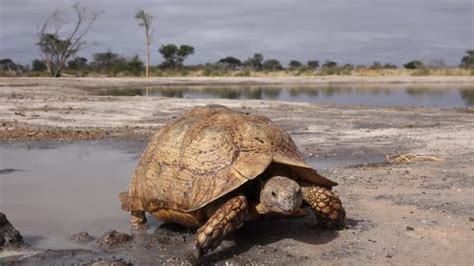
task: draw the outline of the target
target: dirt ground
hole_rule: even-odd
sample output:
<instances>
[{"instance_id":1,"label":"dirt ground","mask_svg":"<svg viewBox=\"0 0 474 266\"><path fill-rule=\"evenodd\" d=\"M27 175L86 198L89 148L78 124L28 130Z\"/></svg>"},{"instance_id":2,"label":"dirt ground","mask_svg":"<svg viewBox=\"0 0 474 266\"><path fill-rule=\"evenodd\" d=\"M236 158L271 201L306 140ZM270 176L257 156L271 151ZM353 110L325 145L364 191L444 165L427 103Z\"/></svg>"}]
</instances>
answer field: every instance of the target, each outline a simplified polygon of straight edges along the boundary
<instances>
[{"instance_id":1,"label":"dirt ground","mask_svg":"<svg viewBox=\"0 0 474 266\"><path fill-rule=\"evenodd\" d=\"M139 80L71 79L0 79L0 141L101 139L130 139L145 143L148 137L168 120L195 106L211 104L221 104L241 111L267 116L289 132L309 162L323 159L328 160L361 162L329 169L321 173L340 183L335 189L341 197L347 211L347 224L344 230L332 232L318 229L313 216L297 220L279 220L261 221L245 225L215 251L204 259L204 263L221 265L236 264L296 264L300 265L329 264L341 265L352 264L377 264L472 265L474 258L474 164L474 110L468 108L452 109L426 108L377 108L278 102L257 100L237 100L214 99L202 100L136 96L132 97L95 96L92 90L83 90L78 87L123 86L141 84ZM182 256L192 241L192 232L168 226L162 226L152 235L135 235L132 241L110 249L56 250L40 251L26 248L18 251L7 251L14 256L0 258L0 263L13 264L38 264L105 263L101 265L134 263L167 264L172 265L186 263ZM433 157L439 160L390 163L385 161L386 156L408 153ZM182 81L187 84L216 82L220 84L225 81L189 79L185 80L155 80L160 86ZM474 82L470 77L455 78L445 77L449 80L433 80L437 82ZM391 80L386 82L421 82L414 77L407 80ZM236 79L228 82L247 83L257 80Z\"/></svg>"}]
</instances>

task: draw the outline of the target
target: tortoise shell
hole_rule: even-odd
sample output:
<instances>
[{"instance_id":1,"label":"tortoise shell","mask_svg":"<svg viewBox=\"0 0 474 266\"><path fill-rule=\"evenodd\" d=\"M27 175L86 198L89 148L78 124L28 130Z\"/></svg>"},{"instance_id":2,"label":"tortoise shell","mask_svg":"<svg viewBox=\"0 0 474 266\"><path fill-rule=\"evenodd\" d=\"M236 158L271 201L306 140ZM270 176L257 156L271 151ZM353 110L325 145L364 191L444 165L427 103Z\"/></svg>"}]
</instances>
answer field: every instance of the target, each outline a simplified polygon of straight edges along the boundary
<instances>
[{"instance_id":1,"label":"tortoise shell","mask_svg":"<svg viewBox=\"0 0 474 266\"><path fill-rule=\"evenodd\" d=\"M308 182L330 187L338 184L319 175L312 167L305 163L301 154L289 134L265 117L246 114L221 106L196 107L182 116L169 122L156 134L152 138L142 155L129 185L129 202L131 210L152 211L166 208L189 212L199 209L232 191L263 173L273 162L291 167L298 177Z\"/></svg>"}]
</instances>

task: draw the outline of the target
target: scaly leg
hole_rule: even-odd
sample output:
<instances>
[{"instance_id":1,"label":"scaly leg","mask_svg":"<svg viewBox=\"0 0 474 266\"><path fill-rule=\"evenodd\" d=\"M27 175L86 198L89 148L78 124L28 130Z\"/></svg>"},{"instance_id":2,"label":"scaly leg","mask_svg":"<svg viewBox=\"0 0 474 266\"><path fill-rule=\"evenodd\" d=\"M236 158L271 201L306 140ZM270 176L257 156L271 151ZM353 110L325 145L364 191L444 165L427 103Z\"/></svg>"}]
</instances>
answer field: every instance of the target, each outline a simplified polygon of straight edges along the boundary
<instances>
[{"instance_id":1,"label":"scaly leg","mask_svg":"<svg viewBox=\"0 0 474 266\"><path fill-rule=\"evenodd\" d=\"M329 229L341 229L344 224L345 215L345 211L339 198L334 192L326 188L320 186L312 185L303 185L302 187L303 197L304 201L310 205L313 210L318 221L318 225L324 228Z\"/></svg>"},{"instance_id":2,"label":"scaly leg","mask_svg":"<svg viewBox=\"0 0 474 266\"><path fill-rule=\"evenodd\" d=\"M130 220L131 224L133 230L142 231L148 229L147 220L144 211L131 211L131 216Z\"/></svg>"},{"instance_id":3,"label":"scaly leg","mask_svg":"<svg viewBox=\"0 0 474 266\"><path fill-rule=\"evenodd\" d=\"M222 241L224 237L233 231L242 226L248 215L249 211L248 203L246 197L242 195L239 195L229 200L224 204L210 217L206 223L197 230L195 241L195 258L198 258L203 255L216 248Z\"/></svg>"}]
</instances>

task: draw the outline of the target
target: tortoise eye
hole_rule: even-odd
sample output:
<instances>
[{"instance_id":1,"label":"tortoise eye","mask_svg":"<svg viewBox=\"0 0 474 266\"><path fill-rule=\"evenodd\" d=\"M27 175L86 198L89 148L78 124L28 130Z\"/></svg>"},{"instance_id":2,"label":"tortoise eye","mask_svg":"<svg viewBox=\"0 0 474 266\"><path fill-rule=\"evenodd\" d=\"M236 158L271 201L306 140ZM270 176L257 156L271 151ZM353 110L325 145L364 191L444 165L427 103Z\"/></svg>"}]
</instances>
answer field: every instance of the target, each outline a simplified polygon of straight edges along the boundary
<instances>
[{"instance_id":1,"label":"tortoise eye","mask_svg":"<svg viewBox=\"0 0 474 266\"><path fill-rule=\"evenodd\" d=\"M271 193L273 197L276 197L276 194L273 190Z\"/></svg>"}]
</instances>

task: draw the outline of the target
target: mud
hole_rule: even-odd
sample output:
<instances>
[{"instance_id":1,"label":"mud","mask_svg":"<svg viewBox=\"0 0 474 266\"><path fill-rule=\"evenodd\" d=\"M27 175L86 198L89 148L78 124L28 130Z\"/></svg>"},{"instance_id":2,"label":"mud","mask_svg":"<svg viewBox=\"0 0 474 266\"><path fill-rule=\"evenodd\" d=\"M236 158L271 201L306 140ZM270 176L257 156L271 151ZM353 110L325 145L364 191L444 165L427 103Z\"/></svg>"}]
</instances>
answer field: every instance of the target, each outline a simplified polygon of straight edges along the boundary
<instances>
[{"instance_id":1,"label":"mud","mask_svg":"<svg viewBox=\"0 0 474 266\"><path fill-rule=\"evenodd\" d=\"M0 177L1 187L0 202L3 211L5 202L21 202L18 195L28 195L28 191L22 191L27 185L17 186L17 193L7 195L10 190L5 189L6 180L20 182L22 176L41 171L37 168L23 167L26 161L34 162L46 156L40 152L53 151L69 145L88 146L83 142L66 143L79 138L75 135L53 135L45 132L51 128L67 132L84 131L116 132L111 135L94 135L88 139L104 139L105 146L110 145L115 151L111 154L101 150L102 157L92 157L95 162L93 173L126 183L130 173L114 173L117 149L125 152L131 171L147 138L170 118L178 115L196 105L221 104L243 111L267 116L290 132L306 159L340 185L335 188L347 210L347 227L340 231L325 231L318 228L314 218L265 220L246 224L204 260L204 264L275 264L279 265L352 264L421 264L425 265L446 264L470 265L474 257L470 247L474 246L474 144L474 114L470 109L412 108L378 108L359 106L277 102L262 100L190 99L173 99L158 97L131 97L97 96L76 88L75 83L87 83L87 80L53 82L21 79L7 82L0 89L0 126L0 135L3 142L0 152L0 169L7 169ZM124 265L145 263L174 265L187 263L183 259L192 242L193 232L176 226L162 225L150 218L152 227L147 234L133 235L133 240L107 250L100 247L96 241L79 245L70 240L71 235L84 230L97 238L112 229L128 234L128 214L119 212L118 208L108 207L98 211L93 202L79 213L73 212L58 224L86 216L96 223L83 228L79 226L68 228L59 236L69 249L48 249L35 246L35 238L24 234L26 242L32 244L31 248L0 252L0 263L29 264L82 264L91 263ZM435 156L444 160L437 162L418 162L403 164L391 164L384 161L385 155L409 153ZM96 191L104 190L103 197L110 198L121 190L122 184L102 181L92 186ZM36 232L36 236L46 234L32 218L29 226L15 223L14 214L6 213L13 225L21 232L30 230ZM66 179L56 190L72 190L74 183L62 174L53 183ZM20 131L37 130L45 134L39 138L32 138ZM6 164L11 152L28 151L29 146L29 152ZM26 200L15 209L32 208L32 200ZM118 225L103 217L117 212ZM65 207L72 205L65 198L54 206ZM51 165L43 169L62 168ZM45 210L52 206L49 202L44 205ZM36 141L31 139L50 139L50 141Z\"/></svg>"}]
</instances>

